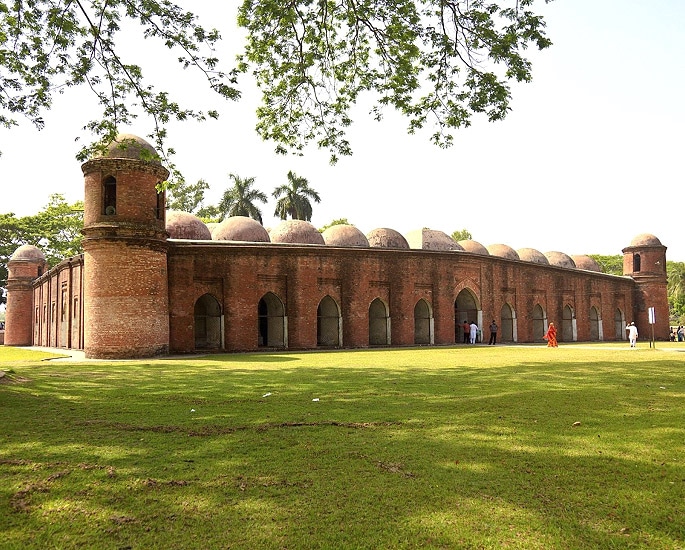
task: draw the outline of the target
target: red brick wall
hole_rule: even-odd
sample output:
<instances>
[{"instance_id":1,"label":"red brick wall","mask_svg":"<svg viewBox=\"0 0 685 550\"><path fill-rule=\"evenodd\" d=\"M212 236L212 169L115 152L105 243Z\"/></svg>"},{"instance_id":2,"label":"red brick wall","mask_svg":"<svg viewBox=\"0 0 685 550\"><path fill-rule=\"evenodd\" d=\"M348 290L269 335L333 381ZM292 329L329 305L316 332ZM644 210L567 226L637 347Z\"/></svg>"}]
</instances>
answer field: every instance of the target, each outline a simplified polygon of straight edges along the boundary
<instances>
[{"instance_id":1,"label":"red brick wall","mask_svg":"<svg viewBox=\"0 0 685 550\"><path fill-rule=\"evenodd\" d=\"M507 302L515 313L518 342L533 342L532 309L538 302L547 313L547 320L561 324L562 309L568 304L574 313L578 340L588 340L591 335L590 308L594 306L600 316L604 340L613 340L616 334L614 316L618 307L626 318L632 315L634 282L626 278L464 253L430 251L243 244L210 242L194 243L172 241L169 248L170 346L172 351L185 352L193 350L193 305L205 293L211 293L221 304L225 320L225 344L227 350L257 350L257 303L268 291L278 296L285 306L288 326L288 348L309 349L317 347L317 307L323 296L330 295L341 307L344 347L365 347L369 345L368 308L373 299L379 298L389 306L391 321L391 344L397 346L414 345L414 307L420 298L426 299L433 311L435 344L450 344L455 342L454 302L460 290L467 288L474 293L482 309L483 324L487 326L493 318L500 324L502 306Z\"/></svg>"}]
</instances>

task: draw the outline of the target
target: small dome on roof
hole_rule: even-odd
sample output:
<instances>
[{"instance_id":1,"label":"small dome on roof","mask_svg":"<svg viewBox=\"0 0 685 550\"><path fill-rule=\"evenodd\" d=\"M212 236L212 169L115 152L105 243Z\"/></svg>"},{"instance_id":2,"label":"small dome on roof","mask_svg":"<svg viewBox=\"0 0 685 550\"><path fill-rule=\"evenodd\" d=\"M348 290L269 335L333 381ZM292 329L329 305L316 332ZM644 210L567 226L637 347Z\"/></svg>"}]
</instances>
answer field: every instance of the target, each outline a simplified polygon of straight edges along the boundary
<instances>
[{"instance_id":1,"label":"small dome on roof","mask_svg":"<svg viewBox=\"0 0 685 550\"><path fill-rule=\"evenodd\" d=\"M548 260L550 265L559 267L568 268L574 268L576 267L575 263L572 258L568 255L562 252L554 251L546 252L545 255Z\"/></svg>"},{"instance_id":2,"label":"small dome on roof","mask_svg":"<svg viewBox=\"0 0 685 550\"><path fill-rule=\"evenodd\" d=\"M475 254L485 255L489 255L488 249L480 243L476 241L472 240L461 240L456 242L462 247L464 251Z\"/></svg>"},{"instance_id":3,"label":"small dome on roof","mask_svg":"<svg viewBox=\"0 0 685 550\"><path fill-rule=\"evenodd\" d=\"M9 259L9 261L26 261L36 263L44 263L46 259L45 255L40 249L33 245L25 244L16 249Z\"/></svg>"},{"instance_id":4,"label":"small dome on roof","mask_svg":"<svg viewBox=\"0 0 685 550\"><path fill-rule=\"evenodd\" d=\"M185 212L173 210L169 210L166 215L166 230L169 234L169 237L173 239L200 240L211 240L211 232L203 222L195 215Z\"/></svg>"},{"instance_id":5,"label":"small dome on roof","mask_svg":"<svg viewBox=\"0 0 685 550\"><path fill-rule=\"evenodd\" d=\"M458 244L448 235L441 231L424 228L419 230L411 231L406 237L409 244L410 248L417 249L443 251L450 251L454 250L463 251L463 247Z\"/></svg>"},{"instance_id":6,"label":"small dome on roof","mask_svg":"<svg viewBox=\"0 0 685 550\"><path fill-rule=\"evenodd\" d=\"M603 272L600 266L594 259L587 255L572 255L571 258L575 264L576 268L588 271L599 272Z\"/></svg>"},{"instance_id":7,"label":"small dome on roof","mask_svg":"<svg viewBox=\"0 0 685 550\"><path fill-rule=\"evenodd\" d=\"M269 234L266 230L258 221L246 216L233 216L226 219L217 226L211 234L212 240L252 242L270 242Z\"/></svg>"},{"instance_id":8,"label":"small dome on roof","mask_svg":"<svg viewBox=\"0 0 685 550\"><path fill-rule=\"evenodd\" d=\"M511 247L507 245L503 244L493 244L486 247L490 255L503 258L514 260L520 260L518 253Z\"/></svg>"},{"instance_id":9,"label":"small dome on roof","mask_svg":"<svg viewBox=\"0 0 685 550\"><path fill-rule=\"evenodd\" d=\"M302 220L284 220L277 226L270 231L271 242L276 243L306 244L321 245L325 244L324 240L320 232L309 222Z\"/></svg>"},{"instance_id":10,"label":"small dome on roof","mask_svg":"<svg viewBox=\"0 0 685 550\"><path fill-rule=\"evenodd\" d=\"M366 235L370 247L401 249L409 249L409 245L405 237L395 230L388 228L378 228L371 231Z\"/></svg>"},{"instance_id":11,"label":"small dome on roof","mask_svg":"<svg viewBox=\"0 0 685 550\"><path fill-rule=\"evenodd\" d=\"M517 250L520 260L545 265L549 265L549 261L543 253L535 249L531 248L522 248Z\"/></svg>"},{"instance_id":12,"label":"small dome on roof","mask_svg":"<svg viewBox=\"0 0 685 550\"><path fill-rule=\"evenodd\" d=\"M642 234L638 235L631 241L630 246L663 246L659 239L655 236L651 234L647 233Z\"/></svg>"},{"instance_id":13,"label":"small dome on roof","mask_svg":"<svg viewBox=\"0 0 685 550\"><path fill-rule=\"evenodd\" d=\"M140 160L160 164L160 158L154 147L144 139L131 134L120 134L109 144L108 144L103 152L95 155L95 158L126 159Z\"/></svg>"},{"instance_id":14,"label":"small dome on roof","mask_svg":"<svg viewBox=\"0 0 685 550\"><path fill-rule=\"evenodd\" d=\"M355 226L346 224L338 224L327 228L322 234L324 240L327 245L345 247L368 247L369 243L365 235Z\"/></svg>"}]
</instances>

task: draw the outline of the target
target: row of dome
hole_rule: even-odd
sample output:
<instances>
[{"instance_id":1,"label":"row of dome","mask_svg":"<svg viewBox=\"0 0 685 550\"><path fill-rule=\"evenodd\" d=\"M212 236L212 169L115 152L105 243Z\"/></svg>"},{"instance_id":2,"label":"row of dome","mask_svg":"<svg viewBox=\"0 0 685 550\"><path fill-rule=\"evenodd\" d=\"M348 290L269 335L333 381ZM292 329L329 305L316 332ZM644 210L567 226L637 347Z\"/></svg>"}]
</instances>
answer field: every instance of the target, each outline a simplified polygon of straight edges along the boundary
<instances>
[{"instance_id":1,"label":"row of dome","mask_svg":"<svg viewBox=\"0 0 685 550\"><path fill-rule=\"evenodd\" d=\"M462 240L457 242L444 232L425 228L409 232L406 237L395 230L387 228L375 229L365 235L353 225L333 225L321 233L311 223L300 220L285 220L271 230L267 230L257 221L249 217L235 216L216 224L206 224L193 214L172 210L167 212L166 229L171 239L232 241L321 245L344 247L367 247L402 249L417 249L441 251L460 251L483 255L488 255L546 265L600 272L601 268L594 259L586 255L570 256L562 252L548 252L544 254L532 248L515 249L503 244L496 244L486 247L474 240Z\"/></svg>"}]
</instances>

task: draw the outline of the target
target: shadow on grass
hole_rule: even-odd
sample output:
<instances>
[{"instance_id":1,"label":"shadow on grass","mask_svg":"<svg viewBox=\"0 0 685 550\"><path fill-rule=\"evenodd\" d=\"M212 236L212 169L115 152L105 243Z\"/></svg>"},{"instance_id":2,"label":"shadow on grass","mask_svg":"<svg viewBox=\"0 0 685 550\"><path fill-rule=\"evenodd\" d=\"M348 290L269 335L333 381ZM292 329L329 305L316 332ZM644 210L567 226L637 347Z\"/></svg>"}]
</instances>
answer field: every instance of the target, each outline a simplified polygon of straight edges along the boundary
<instances>
[{"instance_id":1,"label":"shadow on grass","mask_svg":"<svg viewBox=\"0 0 685 550\"><path fill-rule=\"evenodd\" d=\"M607 362L558 365L529 361L512 366L411 368L297 367L282 369L236 367L257 358L261 364L271 362L259 354L231 362L221 355L200 368L162 361L136 367L116 365L37 369L29 382L4 389L0 470L5 504L0 505L0 524L22 541L48 542L56 527L80 540L73 524L85 522L96 532L106 529L114 544L155 547L155 535L172 526L216 546L257 547L378 547L677 548L685 542L685 523L680 510L685 494L682 361Z\"/></svg>"}]
</instances>

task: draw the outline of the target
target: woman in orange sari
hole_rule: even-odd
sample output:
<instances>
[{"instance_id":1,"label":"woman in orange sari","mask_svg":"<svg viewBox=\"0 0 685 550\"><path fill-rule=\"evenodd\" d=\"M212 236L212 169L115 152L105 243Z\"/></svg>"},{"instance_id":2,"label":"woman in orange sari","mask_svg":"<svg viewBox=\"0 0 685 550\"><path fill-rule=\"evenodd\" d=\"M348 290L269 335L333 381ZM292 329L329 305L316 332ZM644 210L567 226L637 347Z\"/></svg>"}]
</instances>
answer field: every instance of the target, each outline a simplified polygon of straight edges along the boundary
<instances>
[{"instance_id":1,"label":"woman in orange sari","mask_svg":"<svg viewBox=\"0 0 685 550\"><path fill-rule=\"evenodd\" d=\"M558 347L557 338L556 339L557 330L552 321L549 325L548 329L543 338L548 341L547 346L550 347Z\"/></svg>"}]
</instances>

